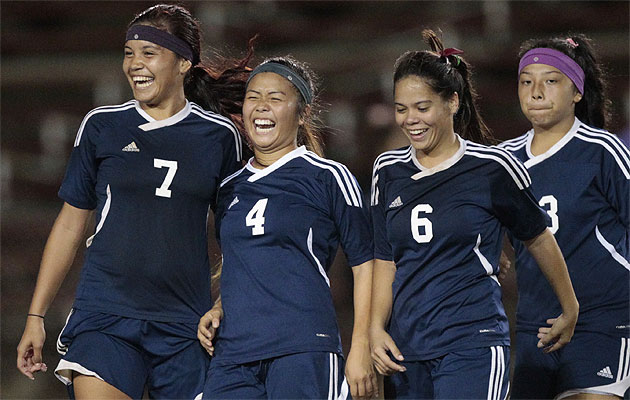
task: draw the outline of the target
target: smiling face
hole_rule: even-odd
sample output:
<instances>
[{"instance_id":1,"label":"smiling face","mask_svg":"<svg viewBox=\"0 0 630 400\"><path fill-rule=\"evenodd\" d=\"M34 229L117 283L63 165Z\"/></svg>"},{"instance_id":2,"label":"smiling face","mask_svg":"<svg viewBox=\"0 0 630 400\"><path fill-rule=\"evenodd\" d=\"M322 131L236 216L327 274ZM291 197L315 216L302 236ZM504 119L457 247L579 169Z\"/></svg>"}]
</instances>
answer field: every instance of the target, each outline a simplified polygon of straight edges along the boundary
<instances>
[{"instance_id":1,"label":"smiling face","mask_svg":"<svg viewBox=\"0 0 630 400\"><path fill-rule=\"evenodd\" d=\"M303 122L299 115L299 95L296 89L287 79L273 72L262 72L254 76L248 84L243 105L243 116L247 132L255 152L260 152L268 154L277 152L283 155L296 148L298 128Z\"/></svg>"},{"instance_id":2,"label":"smiling face","mask_svg":"<svg viewBox=\"0 0 630 400\"><path fill-rule=\"evenodd\" d=\"M530 64L523 68L519 77L518 93L522 112L532 124L535 131L543 130L548 131L557 128L566 131L573 125L575 114L575 104L581 100L582 96L570 79L556 68L545 64Z\"/></svg>"},{"instance_id":3,"label":"smiling face","mask_svg":"<svg viewBox=\"0 0 630 400\"><path fill-rule=\"evenodd\" d=\"M125 43L123 70L132 89L134 97L140 104L143 109L156 108L168 108L177 103L185 102L183 87L183 83L186 72L190 69L191 63L179 57L170 50L148 41L140 40L130 40Z\"/></svg>"},{"instance_id":4,"label":"smiling face","mask_svg":"<svg viewBox=\"0 0 630 400\"><path fill-rule=\"evenodd\" d=\"M418 152L428 154L446 142L454 136L453 117L457 111L459 103L457 92L446 101L428 85L423 78L415 75L409 75L396 82L394 95L395 109L395 118L397 123L408 138L413 148Z\"/></svg>"}]
</instances>

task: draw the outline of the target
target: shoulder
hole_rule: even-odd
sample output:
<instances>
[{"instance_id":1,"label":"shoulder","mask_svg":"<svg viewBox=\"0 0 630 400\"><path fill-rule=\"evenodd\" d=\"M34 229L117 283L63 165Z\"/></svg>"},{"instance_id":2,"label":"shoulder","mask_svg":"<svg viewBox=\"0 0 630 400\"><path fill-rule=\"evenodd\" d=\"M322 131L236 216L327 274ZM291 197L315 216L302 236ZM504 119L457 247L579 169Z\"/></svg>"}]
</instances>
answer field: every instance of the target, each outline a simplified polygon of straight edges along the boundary
<instances>
[{"instance_id":1,"label":"shoulder","mask_svg":"<svg viewBox=\"0 0 630 400\"><path fill-rule=\"evenodd\" d=\"M583 143L593 146L601 152L604 159L613 162L623 173L627 179L630 179L630 152L626 146L621 141L618 137L607 131L591 127L582 123L577 130L574 137L578 139Z\"/></svg>"},{"instance_id":2,"label":"shoulder","mask_svg":"<svg viewBox=\"0 0 630 400\"><path fill-rule=\"evenodd\" d=\"M488 146L466 141L466 146L465 155L477 160L482 163L488 165L495 170L503 173L503 175L507 174L521 190L531 185L531 179L526 169L521 162L516 159L510 152L505 149L495 146Z\"/></svg>"},{"instance_id":3,"label":"shoulder","mask_svg":"<svg viewBox=\"0 0 630 400\"><path fill-rule=\"evenodd\" d=\"M242 175L245 170L246 170L246 166L244 166L232 174L223 179L220 184L220 188L224 188L222 187L227 186L233 185L235 184L237 180L236 178Z\"/></svg>"},{"instance_id":4,"label":"shoulder","mask_svg":"<svg viewBox=\"0 0 630 400\"><path fill-rule=\"evenodd\" d=\"M229 118L211 111L205 110L195 103L190 101L191 107L191 114L202 121L213 124L220 129L228 140L234 143L237 153L237 159L239 162L242 158L241 150L242 148L242 140L239 132L233 121Z\"/></svg>"},{"instance_id":5,"label":"shoulder","mask_svg":"<svg viewBox=\"0 0 630 400\"><path fill-rule=\"evenodd\" d=\"M98 127L101 126L113 125L121 122L120 115L130 110L135 108L136 104L135 100L131 100L125 103L117 105L111 105L101 106L94 109L87 113L83 119L78 131L74 144L75 147L79 145L84 132L88 126Z\"/></svg>"},{"instance_id":6,"label":"shoulder","mask_svg":"<svg viewBox=\"0 0 630 400\"><path fill-rule=\"evenodd\" d=\"M373 175L377 175L380 170L388 166L393 165L397 163L405 163L411 160L412 155L411 146L407 146L395 150L387 151L379 155L375 160L373 166Z\"/></svg>"},{"instance_id":7,"label":"shoulder","mask_svg":"<svg viewBox=\"0 0 630 400\"><path fill-rule=\"evenodd\" d=\"M305 151L300 157L313 171L320 178L329 185L341 191L348 205L361 207L362 203L362 195L358 184L355 178L345 165L336 161L324 158L319 156L313 152L309 151Z\"/></svg>"},{"instance_id":8,"label":"shoulder","mask_svg":"<svg viewBox=\"0 0 630 400\"><path fill-rule=\"evenodd\" d=\"M515 138L504 141L495 147L503 149L513 152L517 151L524 148L528 140L531 130L524 134Z\"/></svg>"}]
</instances>

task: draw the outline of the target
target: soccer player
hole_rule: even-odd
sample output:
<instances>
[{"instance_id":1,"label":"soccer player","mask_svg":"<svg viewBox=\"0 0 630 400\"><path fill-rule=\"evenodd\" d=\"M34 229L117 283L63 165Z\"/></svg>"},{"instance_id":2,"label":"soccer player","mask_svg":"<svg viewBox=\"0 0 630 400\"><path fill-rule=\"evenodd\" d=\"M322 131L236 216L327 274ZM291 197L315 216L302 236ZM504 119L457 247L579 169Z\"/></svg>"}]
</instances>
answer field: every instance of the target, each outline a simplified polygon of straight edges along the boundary
<instances>
[{"instance_id":1,"label":"soccer player","mask_svg":"<svg viewBox=\"0 0 630 400\"><path fill-rule=\"evenodd\" d=\"M57 348L63 356L55 372L77 398L141 398L146 387L151 398L193 398L203 390L209 357L196 338L197 322L210 305L210 273L207 248L206 221L209 206L213 205L220 181L241 167L241 144L239 133L227 115L233 110L239 110L246 81L245 60L222 74L208 75L212 70L200 64L200 38L198 24L186 9L173 5L156 5L137 15L128 28L124 49L123 70L133 91L134 100L121 105L100 107L88 113L80 126L59 195L65 202L48 239L24 332L18 348L17 366L23 374L34 380L34 372L47 369L40 357L45 338L44 316L69 269L92 215L96 215L96 229L86 242L87 252L72 311L57 341Z\"/></svg>"},{"instance_id":2,"label":"soccer player","mask_svg":"<svg viewBox=\"0 0 630 400\"><path fill-rule=\"evenodd\" d=\"M582 35L525 41L520 51L518 94L522 112L532 124L532 129L520 137L504 142L501 146L523 161L532 179L532 188L536 201L548 211L550 227L564 255L580 306L580 313L572 342L555 354L544 354L536 350L537 337L548 332L549 328L537 329L555 320L545 320L560 313L560 307L530 251L519 240L514 240L519 298L517 309L517 342L513 392L513 398L605 398L622 397L630 385L630 293L630 262L630 152L616 137L604 130L609 116L603 74L589 39Z\"/></svg>"},{"instance_id":3,"label":"soccer player","mask_svg":"<svg viewBox=\"0 0 630 400\"><path fill-rule=\"evenodd\" d=\"M546 225L545 216L531 194L529 176L523 166L506 151L475 143L491 141L489 133L475 106L475 93L470 81L470 68L457 49L445 49L433 31L425 30L422 35L433 51L408 51L396 61L394 77L395 120L411 143L409 147L383 153L374 162L371 207L374 227L375 259L373 286L371 338L372 354L377 370L385 376L385 398L415 398L503 399L507 395L509 371L509 338L508 323L501 301L501 291L497 277L504 229L525 242L558 294L563 313L539 343L553 352L571 339L578 312L578 306L562 256Z\"/></svg>"},{"instance_id":4,"label":"soccer player","mask_svg":"<svg viewBox=\"0 0 630 400\"><path fill-rule=\"evenodd\" d=\"M344 165L321 157L321 146L314 121L318 114L314 75L306 65L288 57L267 59L252 71L243 104L243 116L249 142L255 153L245 167L221 182L216 219L217 234L224 258L220 283L224 318L219 329L203 398L216 399L280 398L284 399L347 398L349 388L355 397L371 396L377 387L369 353L368 334L373 251L368 216L364 209L361 191L355 179ZM354 307L355 313L352 345L346 365L347 382L344 376L344 362L327 272L334 258L339 244L343 247L354 276ZM210 318L205 317L200 324L200 336L206 348L204 329L210 327Z\"/></svg>"}]
</instances>

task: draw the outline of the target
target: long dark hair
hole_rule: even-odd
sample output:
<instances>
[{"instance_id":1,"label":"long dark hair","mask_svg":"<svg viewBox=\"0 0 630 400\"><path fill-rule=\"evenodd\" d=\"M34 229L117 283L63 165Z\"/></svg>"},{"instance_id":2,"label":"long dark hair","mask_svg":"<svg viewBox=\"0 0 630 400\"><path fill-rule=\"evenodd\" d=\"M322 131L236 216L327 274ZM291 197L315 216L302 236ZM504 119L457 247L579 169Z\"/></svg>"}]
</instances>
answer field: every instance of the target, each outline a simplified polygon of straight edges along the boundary
<instances>
[{"instance_id":1,"label":"long dark hair","mask_svg":"<svg viewBox=\"0 0 630 400\"><path fill-rule=\"evenodd\" d=\"M325 126L320 117L323 107L319 100L318 91L318 77L306 63L298 61L291 56L287 56L267 58L261 64L272 62L281 64L293 70L293 72L300 76L307 82L310 87L313 97L307 113L307 105L305 100L295 87L295 91L299 100L298 107L298 111L304 122L298 129L297 140L298 145L303 145L309 150L321 156L323 155L323 141L322 136Z\"/></svg>"},{"instance_id":2,"label":"long dark hair","mask_svg":"<svg viewBox=\"0 0 630 400\"><path fill-rule=\"evenodd\" d=\"M166 31L185 41L193 51L192 67L188 72L184 81L184 92L187 99L196 103L203 108L231 118L241 131L244 131L241 112L246 82L251 70L247 65L253 54L253 44L256 37L250 39L246 56L241 59L233 59L217 56L211 61L201 60L201 35L198 21L194 18L188 10L181 6L168 4L158 4L138 13L128 26L140 24L149 25Z\"/></svg>"},{"instance_id":3,"label":"long dark hair","mask_svg":"<svg viewBox=\"0 0 630 400\"><path fill-rule=\"evenodd\" d=\"M603 67L598 61L590 39L582 34L569 34L561 36L543 39L531 39L522 43L519 53L519 59L528 51L534 48L550 48L561 52L573 59L583 70L585 74L583 98L575 105L575 114L578 119L587 125L602 129L606 129L611 120L611 110L612 102L606 98L607 85Z\"/></svg>"},{"instance_id":4,"label":"long dark hair","mask_svg":"<svg viewBox=\"0 0 630 400\"><path fill-rule=\"evenodd\" d=\"M422 31L423 40L430 46L431 51L409 51L400 56L395 63L394 84L405 77L412 75L422 78L428 86L445 100L449 99L454 93L458 93L460 101L459 109L454 117L454 130L466 139L483 144L492 144L496 143L489 129L480 115L476 105L477 95L471 80L471 66L459 55L441 56L444 49L441 39L432 30L426 29Z\"/></svg>"}]
</instances>

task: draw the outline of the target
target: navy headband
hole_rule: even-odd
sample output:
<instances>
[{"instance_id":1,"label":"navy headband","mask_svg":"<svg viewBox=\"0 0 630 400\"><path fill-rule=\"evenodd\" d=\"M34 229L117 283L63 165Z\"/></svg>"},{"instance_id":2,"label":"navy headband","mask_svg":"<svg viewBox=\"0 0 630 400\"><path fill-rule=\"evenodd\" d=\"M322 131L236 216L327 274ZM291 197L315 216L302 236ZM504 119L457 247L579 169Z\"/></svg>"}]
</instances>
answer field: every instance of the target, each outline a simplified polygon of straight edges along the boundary
<instances>
[{"instance_id":1,"label":"navy headband","mask_svg":"<svg viewBox=\"0 0 630 400\"><path fill-rule=\"evenodd\" d=\"M266 62L258 66L251 72L247 82L247 86L252 78L259 73L266 72L273 72L285 78L297 88L307 104L311 104L313 95L310 86L301 76L294 72L291 68L276 62Z\"/></svg>"},{"instance_id":2,"label":"navy headband","mask_svg":"<svg viewBox=\"0 0 630 400\"><path fill-rule=\"evenodd\" d=\"M166 31L147 25L138 24L129 28L126 34L126 41L131 40L143 40L148 41L163 47L172 51L176 54L190 61L195 65L200 60L195 60L192 48L185 41Z\"/></svg>"}]
</instances>

